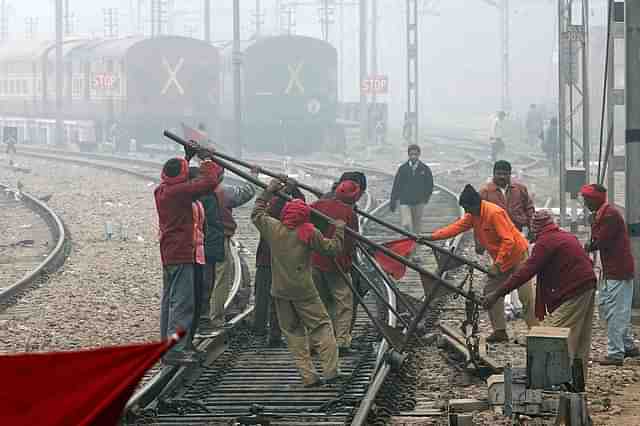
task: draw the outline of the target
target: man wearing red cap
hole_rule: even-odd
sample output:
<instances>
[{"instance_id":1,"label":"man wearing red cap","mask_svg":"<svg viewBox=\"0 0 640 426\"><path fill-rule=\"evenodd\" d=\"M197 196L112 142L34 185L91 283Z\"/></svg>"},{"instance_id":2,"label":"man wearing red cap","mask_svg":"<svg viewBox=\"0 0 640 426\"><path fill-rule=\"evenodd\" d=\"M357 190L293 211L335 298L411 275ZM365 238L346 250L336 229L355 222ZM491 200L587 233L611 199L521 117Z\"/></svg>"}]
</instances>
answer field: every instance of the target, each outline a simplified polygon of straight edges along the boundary
<instances>
[{"instance_id":1,"label":"man wearing red cap","mask_svg":"<svg viewBox=\"0 0 640 426\"><path fill-rule=\"evenodd\" d=\"M196 261L194 229L193 200L203 195L213 193L223 170L208 158L204 158L200 166L200 177L189 181L189 161L197 152L185 147L186 159L174 158L167 161L163 167L160 185L155 189L154 194L159 222L161 259L163 266L163 288L161 300L160 329L162 338L165 339L179 328L187 331L187 335L165 355L164 362L171 364L193 363L199 360L192 346L194 315L197 311L196 304L195 272L194 265ZM200 157L206 154L197 153Z\"/></svg>"},{"instance_id":2,"label":"man wearing red cap","mask_svg":"<svg viewBox=\"0 0 640 426\"><path fill-rule=\"evenodd\" d=\"M351 324L354 308L354 297L349 283L345 281L345 276L349 281L354 249L353 238L345 237L343 251L334 259L338 266L345 273L344 275L337 270L333 259L314 252L312 256L313 272L313 280L332 321L337 344L341 355L349 354L351 343ZM359 232L358 222L354 209L354 205L362 194L359 184L351 180L344 180L336 186L334 198L322 199L315 202L311 207L334 219L344 221L352 230ZM335 226L324 223L315 223L326 238L332 238L335 233Z\"/></svg>"},{"instance_id":3,"label":"man wearing red cap","mask_svg":"<svg viewBox=\"0 0 640 426\"><path fill-rule=\"evenodd\" d=\"M575 236L559 228L547 211L537 211L531 223L531 230L536 238L531 257L527 259L526 263L499 287L485 296L484 307L489 310L505 295L528 282L533 276L537 274L535 313L538 320L543 320L547 313L552 314L544 323L549 326L570 328L568 348L571 359L582 359L585 380L587 369L591 342L596 280L591 261Z\"/></svg>"},{"instance_id":4,"label":"man wearing red cap","mask_svg":"<svg viewBox=\"0 0 640 426\"><path fill-rule=\"evenodd\" d=\"M323 383L316 372L312 362L307 341L307 335L310 344L319 354L325 381L330 383L338 379L338 352L330 318L321 300L312 278L311 252L316 251L329 256L334 256L342 251L344 238L344 222L336 221L335 237L327 240L309 221L310 207L298 199L286 203L281 214L281 222L269 216L267 206L273 195L285 186L278 180L274 179L257 199L251 217L262 238L270 245L271 257L272 285L271 289L281 330L287 341L288 347L293 356L305 387L314 387Z\"/></svg>"},{"instance_id":5,"label":"man wearing red cap","mask_svg":"<svg viewBox=\"0 0 640 426\"><path fill-rule=\"evenodd\" d=\"M614 207L606 202L606 187L596 184L582 186L581 193L586 207L593 213L591 229L591 239L584 248L589 252L599 251L603 270L604 278L599 289L599 311L602 318L606 320L608 332L608 352L606 357L599 362L603 365L623 365L624 357L636 357L640 355L640 351L635 345L631 331L631 309L633 293L634 261L630 247L630 241L625 222L619 211Z\"/></svg>"}]
</instances>

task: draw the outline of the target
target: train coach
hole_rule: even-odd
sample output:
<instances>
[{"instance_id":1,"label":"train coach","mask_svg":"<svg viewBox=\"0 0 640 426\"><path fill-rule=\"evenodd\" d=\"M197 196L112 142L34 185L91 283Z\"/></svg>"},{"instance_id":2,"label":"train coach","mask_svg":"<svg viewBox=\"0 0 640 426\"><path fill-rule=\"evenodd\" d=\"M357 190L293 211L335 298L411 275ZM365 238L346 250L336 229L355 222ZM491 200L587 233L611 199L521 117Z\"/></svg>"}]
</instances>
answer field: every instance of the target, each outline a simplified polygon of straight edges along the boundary
<instances>
[{"instance_id":1,"label":"train coach","mask_svg":"<svg viewBox=\"0 0 640 426\"><path fill-rule=\"evenodd\" d=\"M150 38L133 36L113 39L83 39L65 40L63 47L63 103L65 140L78 143L82 149L93 150L100 141L112 140L122 152L127 149L131 140L136 140L138 146L161 143L161 128L179 128L181 123L208 128L215 132L218 124L220 57L218 49L200 40L176 36L165 36ZM20 142L52 143L54 138L55 96L55 43L50 41L9 42L0 47L0 125L16 125Z\"/></svg>"},{"instance_id":2,"label":"train coach","mask_svg":"<svg viewBox=\"0 0 640 426\"><path fill-rule=\"evenodd\" d=\"M243 110L243 145L253 150L290 154L307 153L318 149L335 146L340 139L340 130L336 125L337 93L337 50L329 43L311 37L292 35L262 37L242 47L243 72L242 76ZM230 48L223 52L221 123L223 140L233 140L233 76L232 53Z\"/></svg>"}]
</instances>

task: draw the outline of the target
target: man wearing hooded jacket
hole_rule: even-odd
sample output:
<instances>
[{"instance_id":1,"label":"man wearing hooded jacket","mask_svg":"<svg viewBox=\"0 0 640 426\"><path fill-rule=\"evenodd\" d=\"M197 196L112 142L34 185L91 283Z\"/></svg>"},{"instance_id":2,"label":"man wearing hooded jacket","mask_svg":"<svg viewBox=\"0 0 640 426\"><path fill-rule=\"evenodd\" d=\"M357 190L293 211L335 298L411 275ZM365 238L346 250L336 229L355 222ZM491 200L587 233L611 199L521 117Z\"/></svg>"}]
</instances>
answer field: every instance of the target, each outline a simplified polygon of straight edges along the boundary
<instances>
[{"instance_id":1,"label":"man wearing hooded jacket","mask_svg":"<svg viewBox=\"0 0 640 426\"><path fill-rule=\"evenodd\" d=\"M281 221L268 216L267 205L275 193L285 186L275 178L257 199L251 216L254 224L271 249L271 259L272 281L271 293L274 300L281 329L300 374L304 387L314 387L323 383L314 368L307 342L307 334L311 347L316 349L319 355L325 381L330 383L338 380L338 352L330 318L322 302L312 279L311 252L314 250L326 255L334 256L342 251L344 236L344 222L338 220L334 238L327 239L309 222L310 208L301 200L288 201L282 210Z\"/></svg>"},{"instance_id":2,"label":"man wearing hooded jacket","mask_svg":"<svg viewBox=\"0 0 640 426\"><path fill-rule=\"evenodd\" d=\"M344 279L351 281L350 273L354 251L354 244L351 237L345 236L343 251L334 259L316 253L312 253L313 275L313 280L332 321L337 344L341 355L345 355L349 353L351 345L351 324L354 307L354 297L350 284ZM335 189L334 198L322 199L312 204L313 208L334 219L344 221L352 230L359 232L357 217L354 211L354 205L361 195L361 188L356 182L349 180L344 180ZM326 238L331 238L335 233L335 226L324 223L316 224ZM344 274L336 269L336 264L341 269Z\"/></svg>"},{"instance_id":3,"label":"man wearing hooded jacket","mask_svg":"<svg viewBox=\"0 0 640 426\"><path fill-rule=\"evenodd\" d=\"M180 327L188 333L164 357L165 363L174 364L197 362L197 357L192 348L193 329L195 296L194 271L195 255L194 227L192 203L194 199L214 191L222 170L219 166L208 158L203 158L200 168L200 177L190 180L188 162L196 152L186 148L186 159L174 158L167 161L163 167L160 185L155 189L154 196L159 222L161 261L163 265L163 288L161 300L161 316L160 321L161 337L165 339Z\"/></svg>"}]
</instances>

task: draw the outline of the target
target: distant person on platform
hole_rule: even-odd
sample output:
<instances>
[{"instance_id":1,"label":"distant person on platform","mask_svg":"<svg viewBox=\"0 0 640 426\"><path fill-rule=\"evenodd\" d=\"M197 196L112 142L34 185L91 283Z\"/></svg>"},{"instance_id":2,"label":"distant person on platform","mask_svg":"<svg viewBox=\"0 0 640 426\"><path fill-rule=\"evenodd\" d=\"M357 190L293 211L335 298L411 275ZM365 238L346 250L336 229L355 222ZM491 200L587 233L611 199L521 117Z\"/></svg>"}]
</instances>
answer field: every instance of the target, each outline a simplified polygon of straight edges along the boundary
<instances>
[{"instance_id":1,"label":"distant person on platform","mask_svg":"<svg viewBox=\"0 0 640 426\"><path fill-rule=\"evenodd\" d=\"M503 154L506 148L505 141L505 123L506 113L503 111L498 111L497 115L494 119L490 131L491 153L491 162L494 164L498 157Z\"/></svg>"},{"instance_id":2,"label":"distant person on platform","mask_svg":"<svg viewBox=\"0 0 640 426\"><path fill-rule=\"evenodd\" d=\"M526 118L527 141L530 147L534 147L538 145L543 135L543 121L542 116L540 112L537 108L535 104L531 104Z\"/></svg>"},{"instance_id":3,"label":"distant person on platform","mask_svg":"<svg viewBox=\"0 0 640 426\"><path fill-rule=\"evenodd\" d=\"M511 182L512 167L510 163L504 160L499 160L494 165L492 182L482 186L479 192L482 200L490 202L504 209L515 226L527 238L530 234L530 224L536 209L525 184ZM534 287L530 284L520 287L518 291L525 300L534 300ZM521 307L519 300L520 296L514 293L510 294L510 307L515 317ZM533 310L529 309L525 314L527 323L530 327L537 325ZM476 251L479 255L484 252L484 247L476 240Z\"/></svg>"},{"instance_id":4,"label":"distant person on platform","mask_svg":"<svg viewBox=\"0 0 640 426\"><path fill-rule=\"evenodd\" d=\"M486 248L493 260L490 270L494 276L489 278L484 289L484 295L489 294L502 286L515 270L526 261L528 253L528 243L509 218L507 212L495 204L482 200L479 193L470 185L466 185L460 196L459 203L465 210L466 215L449 225L419 238L427 241L448 239L467 231L473 228L475 238ZM508 341L505 318L504 305L504 298L500 298L493 308L489 312L489 316L494 332L486 339L491 343ZM520 293L526 319L531 317L527 314L533 310L534 302L533 298L527 298L531 294L531 290ZM527 323L529 327L536 325L535 323Z\"/></svg>"},{"instance_id":5,"label":"distant person on platform","mask_svg":"<svg viewBox=\"0 0 640 426\"><path fill-rule=\"evenodd\" d=\"M589 252L599 251L604 276L599 289L599 309L601 317L607 322L608 345L606 357L600 361L600 365L609 365L622 366L625 357L640 357L640 351L634 342L631 326L631 311L633 294L634 260L631 251L630 240L626 224L620 212L606 200L607 195L606 190L602 185L590 184L582 187L580 192L584 200L584 204L593 214L591 229L591 238L584 248Z\"/></svg>"},{"instance_id":6,"label":"distant person on platform","mask_svg":"<svg viewBox=\"0 0 640 426\"><path fill-rule=\"evenodd\" d=\"M546 130L544 140L542 144L542 151L545 153L548 163L549 176L555 176L558 174L559 162L559 154L558 131L558 121L556 117L554 117L550 121L550 123Z\"/></svg>"},{"instance_id":7,"label":"distant person on platform","mask_svg":"<svg viewBox=\"0 0 640 426\"><path fill-rule=\"evenodd\" d=\"M391 193L390 202L390 208L393 213L399 205L401 220L401 226L411 233L418 234L421 232L421 224L424 208L429 201L432 195L434 187L434 182L431 169L419 159L421 152L419 145L411 144L408 148L408 161L401 165L398 169L395 176Z\"/></svg>"},{"instance_id":8,"label":"distant person on platform","mask_svg":"<svg viewBox=\"0 0 640 426\"><path fill-rule=\"evenodd\" d=\"M271 251L272 284L271 293L275 303L279 324L302 380L304 387L315 387L327 382L332 383L339 379L338 358L338 351L331 321L312 279L311 252L316 251L325 255L334 256L342 251L345 223L337 220L335 234L332 239L327 239L309 222L311 209L302 201L297 199L286 203L282 210L280 220L270 217L267 211L267 204L277 192L284 188L284 184L274 178L262 194L257 197L251 217L262 238L268 243ZM310 346L318 352L323 373L324 380L318 376L310 355Z\"/></svg>"},{"instance_id":9,"label":"distant person on platform","mask_svg":"<svg viewBox=\"0 0 640 426\"><path fill-rule=\"evenodd\" d=\"M547 211L537 211L532 221L532 229L536 243L526 263L497 288L486 294L484 304L486 309L492 310L506 294L523 285L528 285L533 276L537 276L535 315L541 321L545 319L543 325L555 327L565 327L570 329L568 348L571 359L581 358L585 380L588 364L591 345L596 279L591 261L575 236L559 228ZM547 314L551 315L545 320Z\"/></svg>"}]
</instances>

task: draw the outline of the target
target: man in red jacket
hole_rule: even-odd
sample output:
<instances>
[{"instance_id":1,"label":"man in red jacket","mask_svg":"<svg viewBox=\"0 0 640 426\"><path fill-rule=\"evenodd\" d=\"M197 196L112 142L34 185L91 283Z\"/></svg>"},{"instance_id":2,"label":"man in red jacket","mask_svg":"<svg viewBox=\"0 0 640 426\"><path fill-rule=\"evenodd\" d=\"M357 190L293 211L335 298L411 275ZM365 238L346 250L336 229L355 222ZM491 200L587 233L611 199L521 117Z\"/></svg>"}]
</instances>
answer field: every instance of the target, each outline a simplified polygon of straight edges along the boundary
<instances>
[{"instance_id":1,"label":"man in red jacket","mask_svg":"<svg viewBox=\"0 0 640 426\"><path fill-rule=\"evenodd\" d=\"M608 355L599 362L603 365L623 365L624 357L636 357L640 355L640 351L635 345L631 331L631 309L633 293L634 261L630 247L630 241L625 222L619 211L614 207L606 202L606 187L596 184L582 186L581 192L585 205L593 214L591 240L586 244L585 248L588 252L599 251L604 275L599 292L599 313L607 321L608 337Z\"/></svg>"},{"instance_id":2,"label":"man in red jacket","mask_svg":"<svg viewBox=\"0 0 640 426\"><path fill-rule=\"evenodd\" d=\"M195 300L194 275L195 249L192 201L199 196L213 192L218 182L218 176L222 170L218 165L207 158L203 158L200 168L200 177L190 181L188 164L195 152L186 148L186 159L174 158L167 161L163 167L160 185L155 189L154 194L159 221L161 259L163 266L163 288L161 300L161 337L165 339L179 328L187 331L187 335L168 352L164 359L165 363L174 364L197 362L197 355L192 348L194 304Z\"/></svg>"},{"instance_id":3,"label":"man in red jacket","mask_svg":"<svg viewBox=\"0 0 640 426\"><path fill-rule=\"evenodd\" d=\"M353 239L345 235L343 251L335 257L335 261L345 274L341 274L336 268L332 258L313 251L311 256L313 268L313 281L331 318L339 351L342 356L350 353L351 341L351 323L354 309L353 296L352 290L344 278L351 280L350 274L354 249ZM344 221L354 231L359 232L357 217L354 211L354 205L361 195L361 188L355 181L345 180L338 185L335 190L335 198L321 199L310 206L331 218ZM325 238L333 238L335 231L335 226L324 223L316 223L317 228L321 230Z\"/></svg>"},{"instance_id":4,"label":"man in red jacket","mask_svg":"<svg viewBox=\"0 0 640 426\"><path fill-rule=\"evenodd\" d=\"M545 325L570 328L568 348L571 358L583 360L583 372L586 380L591 341L596 279L591 261L575 236L559 228L547 211L537 211L532 221L531 230L537 239L531 255L523 266L497 289L486 295L483 307L490 309L502 297L527 282L537 274L537 279L535 311L537 319L543 320L547 313L554 314L545 321Z\"/></svg>"}]
</instances>

